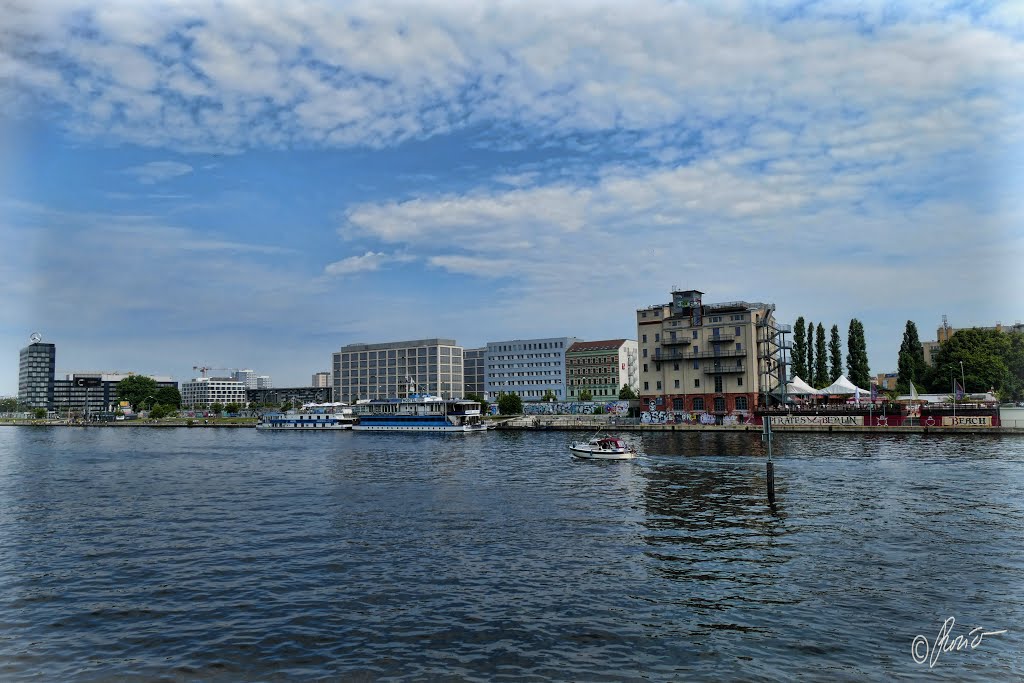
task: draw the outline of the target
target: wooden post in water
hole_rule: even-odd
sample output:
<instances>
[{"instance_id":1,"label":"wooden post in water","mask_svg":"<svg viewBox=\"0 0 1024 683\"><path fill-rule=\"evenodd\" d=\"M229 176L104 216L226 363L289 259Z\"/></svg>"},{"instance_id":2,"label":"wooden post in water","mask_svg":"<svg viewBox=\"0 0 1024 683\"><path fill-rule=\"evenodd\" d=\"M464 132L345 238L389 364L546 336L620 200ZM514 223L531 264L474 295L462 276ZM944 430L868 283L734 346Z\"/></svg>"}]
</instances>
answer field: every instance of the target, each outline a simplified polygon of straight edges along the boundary
<instances>
[{"instance_id":1,"label":"wooden post in water","mask_svg":"<svg viewBox=\"0 0 1024 683\"><path fill-rule=\"evenodd\" d=\"M763 429L762 440L766 443L768 459L766 468L767 472L766 481L767 479L767 492L770 505L774 505L775 501L774 478L774 470L772 458L772 441L773 435L771 429L771 420L770 416L766 415L762 417L763 423Z\"/></svg>"}]
</instances>

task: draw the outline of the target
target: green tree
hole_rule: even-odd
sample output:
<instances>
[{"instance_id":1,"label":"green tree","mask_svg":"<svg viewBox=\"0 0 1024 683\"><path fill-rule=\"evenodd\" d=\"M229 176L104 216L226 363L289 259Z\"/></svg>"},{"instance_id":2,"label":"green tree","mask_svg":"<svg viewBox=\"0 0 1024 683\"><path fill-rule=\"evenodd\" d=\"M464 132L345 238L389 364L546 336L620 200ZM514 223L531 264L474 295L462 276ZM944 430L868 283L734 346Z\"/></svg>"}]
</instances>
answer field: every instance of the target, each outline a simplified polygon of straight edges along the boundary
<instances>
[{"instance_id":1,"label":"green tree","mask_svg":"<svg viewBox=\"0 0 1024 683\"><path fill-rule=\"evenodd\" d=\"M155 397L157 402L172 409L180 408L181 404L181 395L177 387L162 387L157 390Z\"/></svg>"},{"instance_id":2,"label":"green tree","mask_svg":"<svg viewBox=\"0 0 1024 683\"><path fill-rule=\"evenodd\" d=\"M838 326L834 324L831 328L829 345L830 361L830 384L839 378L843 373L843 365L841 343Z\"/></svg>"},{"instance_id":3,"label":"green tree","mask_svg":"<svg viewBox=\"0 0 1024 683\"><path fill-rule=\"evenodd\" d=\"M825 333L823 325L819 322L816 328L815 345L814 387L818 388L823 388L829 385L827 362Z\"/></svg>"},{"instance_id":4,"label":"green tree","mask_svg":"<svg viewBox=\"0 0 1024 683\"><path fill-rule=\"evenodd\" d=\"M131 375L117 383L117 392L118 398L129 402L133 408L140 408L144 405L148 405L155 400L158 390L156 381L149 377L138 375Z\"/></svg>"},{"instance_id":5,"label":"green tree","mask_svg":"<svg viewBox=\"0 0 1024 683\"><path fill-rule=\"evenodd\" d=\"M225 407L225 411L229 413L238 413L241 409L241 405L236 402L230 402Z\"/></svg>"},{"instance_id":6,"label":"green tree","mask_svg":"<svg viewBox=\"0 0 1024 683\"><path fill-rule=\"evenodd\" d=\"M869 386L871 382L863 324L855 318L850 320L847 342L848 346L847 357L847 378L855 385L864 388Z\"/></svg>"},{"instance_id":7,"label":"green tree","mask_svg":"<svg viewBox=\"0 0 1024 683\"><path fill-rule=\"evenodd\" d=\"M971 328L959 330L941 344L934 357L935 367L930 388L934 392L953 392L953 381L964 383L964 392L973 393L995 390L1001 397L1020 401L1024 390L1024 337L1021 333Z\"/></svg>"},{"instance_id":8,"label":"green tree","mask_svg":"<svg viewBox=\"0 0 1024 683\"><path fill-rule=\"evenodd\" d=\"M211 411L216 414L220 414L224 409L224 405L219 402L214 402L210 407Z\"/></svg>"},{"instance_id":9,"label":"green tree","mask_svg":"<svg viewBox=\"0 0 1024 683\"><path fill-rule=\"evenodd\" d=\"M814 378L815 367L814 356L814 323L808 322L806 330L806 366L805 370L808 376L802 378L808 383L812 385L815 383Z\"/></svg>"},{"instance_id":10,"label":"green tree","mask_svg":"<svg viewBox=\"0 0 1024 683\"><path fill-rule=\"evenodd\" d=\"M917 387L924 387L927 374L927 366L924 359L923 348L920 342L916 325L913 321L908 320L905 329L898 357L898 366L897 389L900 393L909 393L911 381Z\"/></svg>"},{"instance_id":11,"label":"green tree","mask_svg":"<svg viewBox=\"0 0 1024 683\"><path fill-rule=\"evenodd\" d=\"M171 413L171 409L163 404L158 403L153 406L150 412L150 418L155 419L160 419L166 417Z\"/></svg>"},{"instance_id":12,"label":"green tree","mask_svg":"<svg viewBox=\"0 0 1024 683\"><path fill-rule=\"evenodd\" d=\"M0 400L0 412L10 413L11 412L16 412L18 407L18 400L15 398L5 398Z\"/></svg>"},{"instance_id":13,"label":"green tree","mask_svg":"<svg viewBox=\"0 0 1024 683\"><path fill-rule=\"evenodd\" d=\"M42 419L46 417L47 413L46 409L39 407L34 408L32 412L35 419Z\"/></svg>"},{"instance_id":14,"label":"green tree","mask_svg":"<svg viewBox=\"0 0 1024 683\"><path fill-rule=\"evenodd\" d=\"M618 396L619 400L632 400L637 398L636 394L633 390L628 384L624 384L620 390Z\"/></svg>"},{"instance_id":15,"label":"green tree","mask_svg":"<svg viewBox=\"0 0 1024 683\"><path fill-rule=\"evenodd\" d=\"M792 367L792 374L806 380L808 379L806 365L807 350L806 343L806 332L804 319L801 315L796 321L793 332Z\"/></svg>"},{"instance_id":16,"label":"green tree","mask_svg":"<svg viewBox=\"0 0 1024 683\"><path fill-rule=\"evenodd\" d=\"M593 396L591 391L587 389L583 389L579 392L578 399L580 401L584 401L584 402L593 400Z\"/></svg>"},{"instance_id":17,"label":"green tree","mask_svg":"<svg viewBox=\"0 0 1024 683\"><path fill-rule=\"evenodd\" d=\"M287 412L291 410L293 406L291 402L287 401L286 401L281 404L280 408L282 412Z\"/></svg>"},{"instance_id":18,"label":"green tree","mask_svg":"<svg viewBox=\"0 0 1024 683\"><path fill-rule=\"evenodd\" d=\"M517 394L511 393L504 393L499 396L498 403L499 413L503 415L517 415L522 413L522 400Z\"/></svg>"},{"instance_id":19,"label":"green tree","mask_svg":"<svg viewBox=\"0 0 1024 683\"><path fill-rule=\"evenodd\" d=\"M557 396L552 390L548 389L541 398L541 401L548 402L553 402L557 400Z\"/></svg>"}]
</instances>

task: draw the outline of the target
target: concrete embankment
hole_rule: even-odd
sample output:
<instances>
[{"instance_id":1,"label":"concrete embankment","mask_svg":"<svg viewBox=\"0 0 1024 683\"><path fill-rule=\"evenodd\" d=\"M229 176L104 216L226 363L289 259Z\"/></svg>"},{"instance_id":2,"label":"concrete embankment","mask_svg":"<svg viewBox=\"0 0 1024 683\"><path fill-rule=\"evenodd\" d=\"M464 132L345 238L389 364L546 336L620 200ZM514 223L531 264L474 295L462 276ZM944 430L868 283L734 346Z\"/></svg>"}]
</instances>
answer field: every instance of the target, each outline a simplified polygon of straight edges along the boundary
<instances>
[{"instance_id":1,"label":"concrete embankment","mask_svg":"<svg viewBox=\"0 0 1024 683\"><path fill-rule=\"evenodd\" d=\"M571 416L528 416L508 419L496 425L496 429L529 431L540 430L588 431L599 429L607 431L650 432L750 432L760 433L762 429L759 425L643 424L612 417L602 419L594 416L577 417ZM920 426L893 426L887 427L861 426L773 425L772 430L777 433L794 432L823 433L894 433L938 435L955 434L999 435L1003 434L1024 435L1024 427L962 427Z\"/></svg>"}]
</instances>

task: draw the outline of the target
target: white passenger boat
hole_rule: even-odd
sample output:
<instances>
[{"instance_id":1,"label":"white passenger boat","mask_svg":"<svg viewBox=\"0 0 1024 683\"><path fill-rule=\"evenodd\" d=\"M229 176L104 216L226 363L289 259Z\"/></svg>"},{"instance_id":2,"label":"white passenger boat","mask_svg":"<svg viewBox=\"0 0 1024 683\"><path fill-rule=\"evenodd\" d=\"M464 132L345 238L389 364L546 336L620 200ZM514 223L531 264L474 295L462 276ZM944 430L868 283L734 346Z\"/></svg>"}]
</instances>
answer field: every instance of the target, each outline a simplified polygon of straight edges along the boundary
<instances>
[{"instance_id":1,"label":"white passenger boat","mask_svg":"<svg viewBox=\"0 0 1024 683\"><path fill-rule=\"evenodd\" d=\"M300 410L283 413L267 413L260 418L257 425L257 429L264 430L289 430L312 431L341 430L352 429L357 420L351 406L341 403L304 404Z\"/></svg>"},{"instance_id":2,"label":"white passenger boat","mask_svg":"<svg viewBox=\"0 0 1024 683\"><path fill-rule=\"evenodd\" d=\"M622 439L611 437L595 437L586 442L573 442L569 448L574 456L584 458L610 460L623 460L637 457L635 450L625 444Z\"/></svg>"},{"instance_id":3,"label":"white passenger boat","mask_svg":"<svg viewBox=\"0 0 1024 683\"><path fill-rule=\"evenodd\" d=\"M379 399L358 402L353 409L359 422L352 428L356 431L398 431L466 433L471 432L483 432L488 429L482 422L480 402L463 399L452 399L446 400L436 396L415 394L407 398Z\"/></svg>"}]
</instances>

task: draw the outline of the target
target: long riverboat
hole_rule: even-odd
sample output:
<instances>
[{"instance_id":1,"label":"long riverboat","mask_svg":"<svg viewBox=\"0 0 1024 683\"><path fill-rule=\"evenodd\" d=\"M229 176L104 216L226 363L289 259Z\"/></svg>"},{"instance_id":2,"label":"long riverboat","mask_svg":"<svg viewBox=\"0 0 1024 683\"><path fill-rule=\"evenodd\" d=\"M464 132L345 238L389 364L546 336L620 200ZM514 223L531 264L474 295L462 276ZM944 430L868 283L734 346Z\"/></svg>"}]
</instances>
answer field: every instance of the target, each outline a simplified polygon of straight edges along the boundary
<instances>
[{"instance_id":1,"label":"long riverboat","mask_svg":"<svg viewBox=\"0 0 1024 683\"><path fill-rule=\"evenodd\" d=\"M430 395L413 395L407 398L379 399L357 402L353 410L359 422L352 428L356 431L397 431L465 433L486 431L487 427L482 422L480 402L463 399L445 399Z\"/></svg>"},{"instance_id":2,"label":"long riverboat","mask_svg":"<svg viewBox=\"0 0 1024 683\"><path fill-rule=\"evenodd\" d=\"M304 404L300 410L290 411L283 413L267 413L258 420L257 429L266 430L293 430L310 431L343 430L352 429L357 421L351 406L339 403Z\"/></svg>"}]
</instances>

